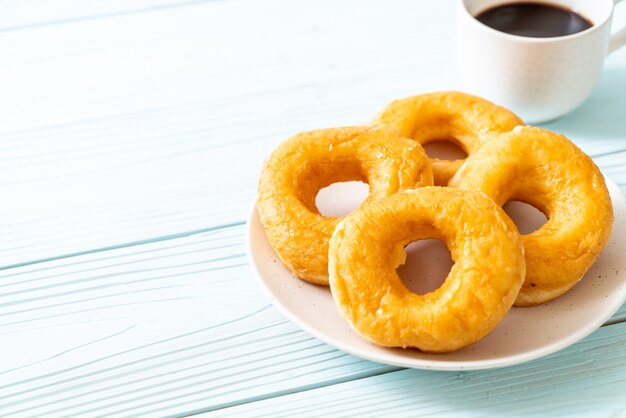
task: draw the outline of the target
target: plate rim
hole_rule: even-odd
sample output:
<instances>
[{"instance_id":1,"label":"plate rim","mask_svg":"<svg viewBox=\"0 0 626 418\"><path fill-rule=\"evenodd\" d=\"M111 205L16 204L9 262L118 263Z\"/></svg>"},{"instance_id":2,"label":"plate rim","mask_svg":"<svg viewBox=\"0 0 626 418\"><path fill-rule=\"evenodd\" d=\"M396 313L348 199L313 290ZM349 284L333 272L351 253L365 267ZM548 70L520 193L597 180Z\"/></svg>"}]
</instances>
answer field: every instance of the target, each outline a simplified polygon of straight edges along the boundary
<instances>
[{"instance_id":1,"label":"plate rim","mask_svg":"<svg viewBox=\"0 0 626 418\"><path fill-rule=\"evenodd\" d=\"M408 358L406 362L398 361L385 353L381 355L370 355L367 351L335 339L318 330L292 313L275 295L264 279L255 260L252 244L252 229L254 216L258 220L257 202L255 198L246 221L246 230L245 243L249 264L254 276L271 303L289 320L308 333L333 347L362 359L392 366L415 369L452 371L486 370L513 366L541 358L562 350L583 339L598 329L621 308L626 301L626 286L623 286L621 297L616 304L592 321L588 322L580 331L541 347L522 353L496 360L490 359L462 361ZM605 175L607 189L614 188L622 204L626 205L626 196L618 185ZM612 201L614 211L618 202Z\"/></svg>"}]
</instances>

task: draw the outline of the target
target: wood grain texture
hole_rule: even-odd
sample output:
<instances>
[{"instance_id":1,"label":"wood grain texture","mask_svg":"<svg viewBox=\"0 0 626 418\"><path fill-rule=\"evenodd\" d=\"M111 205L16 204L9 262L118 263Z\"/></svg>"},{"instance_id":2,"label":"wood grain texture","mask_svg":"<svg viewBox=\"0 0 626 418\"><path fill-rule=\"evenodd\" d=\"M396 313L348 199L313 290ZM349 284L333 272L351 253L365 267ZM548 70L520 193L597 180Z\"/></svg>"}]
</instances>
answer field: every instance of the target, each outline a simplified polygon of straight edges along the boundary
<instances>
[{"instance_id":1,"label":"wood grain texture","mask_svg":"<svg viewBox=\"0 0 626 418\"><path fill-rule=\"evenodd\" d=\"M565 352L515 368L462 374L408 371L364 361L335 350L304 333L276 312L251 278L243 243L244 223L255 196L257 178L264 157L283 139L300 130L365 123L390 100L421 92L455 88L453 2L376 1L202 1L146 0L90 2L28 0L23 2L0 1L0 179L0 347L0 416L177 416L212 410L217 414L375 415L379 407L401 415L469 415L539 414L574 413L606 416L623 414L625 331L626 305L602 329ZM611 55L596 91L579 110L545 127L567 135L591 155L604 172L626 190L626 79L626 49ZM625 7L617 16L626 23Z\"/></svg>"},{"instance_id":2,"label":"wood grain texture","mask_svg":"<svg viewBox=\"0 0 626 418\"><path fill-rule=\"evenodd\" d=\"M0 87L6 100L0 102L0 180L3 256L2 267L242 221L253 199L262 160L276 144L295 132L321 127L365 123L390 100L415 93L455 87L452 23L454 8L444 4L413 14L405 12L419 7L408 0L340 7L329 1L317 2L314 7L303 2L245 1L199 3L180 7L0 33ZM624 125L626 98L616 92L626 89L621 73L626 65L626 53L620 51L608 58L606 71L593 97L578 111L548 126L575 139L621 185L626 184Z\"/></svg>"},{"instance_id":3,"label":"wood grain texture","mask_svg":"<svg viewBox=\"0 0 626 418\"><path fill-rule=\"evenodd\" d=\"M245 254L243 232L245 225L238 224L183 237L41 263L5 270L0 276L0 343L4 348L0 361L0 416L165 416L212 410L387 373L399 369L361 360L334 349L301 331L273 309L251 276ZM624 337L622 324L607 327L615 330L618 339ZM626 314L625 305L612 322L619 322ZM592 349L602 351L605 342ZM593 375L600 382L604 382L602 375ZM435 376L439 373L424 372L426 376Z\"/></svg>"},{"instance_id":4,"label":"wood grain texture","mask_svg":"<svg viewBox=\"0 0 626 418\"><path fill-rule=\"evenodd\" d=\"M626 410L626 323L600 330L593 335L563 351L540 360L517 366L489 371L446 373L417 370L405 370L377 376L235 407L198 416L243 417L315 417L322 416L345 417L354 416L442 417L525 416L622 416Z\"/></svg>"},{"instance_id":5,"label":"wood grain texture","mask_svg":"<svg viewBox=\"0 0 626 418\"><path fill-rule=\"evenodd\" d=\"M4 350L0 362L0 416L162 416L209 408L213 409L256 399L373 375L398 369L361 360L334 349L301 331L274 310L250 275L243 244L243 225L236 225L186 237L6 270L0 277L0 342Z\"/></svg>"}]
</instances>

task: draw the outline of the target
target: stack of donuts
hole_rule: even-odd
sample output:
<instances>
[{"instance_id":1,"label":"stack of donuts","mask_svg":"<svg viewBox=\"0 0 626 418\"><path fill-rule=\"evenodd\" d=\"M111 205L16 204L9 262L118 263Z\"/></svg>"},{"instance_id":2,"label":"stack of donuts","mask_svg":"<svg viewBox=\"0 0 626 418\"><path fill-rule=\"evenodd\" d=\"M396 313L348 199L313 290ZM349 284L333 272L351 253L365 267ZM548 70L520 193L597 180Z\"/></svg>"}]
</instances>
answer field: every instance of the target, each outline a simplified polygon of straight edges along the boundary
<instances>
[{"instance_id":1,"label":"stack of donuts","mask_svg":"<svg viewBox=\"0 0 626 418\"><path fill-rule=\"evenodd\" d=\"M609 239L613 220L612 204L602 174L591 159L567 138L544 129L525 125L515 114L484 99L457 92L438 92L406 98L390 103L369 126L332 128L300 133L284 141L266 161L259 182L257 207L270 244L284 265L299 278L318 285L329 286L342 317L365 339L386 347L413 347L426 352L451 352L478 341L494 329L513 306L535 306L557 298L573 287L593 264ZM454 264L443 284L436 290L419 296L407 289L395 270L406 260L405 247L412 241L438 238L449 248ZM318 191L334 183L357 180L369 183L369 195L359 208L343 218L322 216L315 204ZM523 236L501 207L510 200L526 202L544 213L548 221L537 230ZM465 160L448 161L429 158L421 145L438 140L452 141L468 154Z\"/></svg>"}]
</instances>

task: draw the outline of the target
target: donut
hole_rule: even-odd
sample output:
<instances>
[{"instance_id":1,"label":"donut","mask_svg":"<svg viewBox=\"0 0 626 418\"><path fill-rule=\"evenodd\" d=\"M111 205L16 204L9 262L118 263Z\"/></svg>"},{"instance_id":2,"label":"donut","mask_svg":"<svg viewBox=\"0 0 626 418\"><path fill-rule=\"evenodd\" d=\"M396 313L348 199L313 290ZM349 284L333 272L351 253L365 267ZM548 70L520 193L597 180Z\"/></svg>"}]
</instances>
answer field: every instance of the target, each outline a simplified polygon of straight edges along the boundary
<instances>
[{"instance_id":1,"label":"donut","mask_svg":"<svg viewBox=\"0 0 626 418\"><path fill-rule=\"evenodd\" d=\"M511 200L522 201L542 211L548 220L540 229L522 236L527 266L526 278L515 303L518 306L531 306L547 302L565 293L579 281L594 262L609 239L613 220L612 205L603 176L591 158L565 137L537 127L521 126L495 140L487 143L476 153L472 155L452 179L448 185L462 189L478 190L490 197L500 206Z\"/></svg>"},{"instance_id":2,"label":"donut","mask_svg":"<svg viewBox=\"0 0 626 418\"><path fill-rule=\"evenodd\" d=\"M331 238L329 252L329 270L332 295L343 317L363 337L377 344L390 347L412 347L427 352L449 352L466 346L482 338L495 328L512 306L524 278L525 265L521 240L514 224L492 200L477 192L435 186L406 191L375 201L356 210L340 222ZM423 295L414 294L404 286L396 271L397 267L405 261L404 247L413 241L422 239L441 239L446 245L455 263L441 287L434 291Z\"/></svg>"},{"instance_id":3,"label":"donut","mask_svg":"<svg viewBox=\"0 0 626 418\"><path fill-rule=\"evenodd\" d=\"M384 127L345 127L317 130L298 134L285 141L273 152L262 170L258 190L257 207L270 244L286 267L295 275L314 284L328 285L328 242L340 218L322 216L316 206L315 199L320 189L337 182L362 181L369 184L369 195L364 203L393 194L406 189L433 185L433 176L428 158L422 147L414 141L401 137L397 130Z\"/></svg>"},{"instance_id":4,"label":"donut","mask_svg":"<svg viewBox=\"0 0 626 418\"><path fill-rule=\"evenodd\" d=\"M504 108L478 97L459 92L437 92L404 98L390 103L373 121L374 125L390 125L399 129L403 136L414 139L423 145L434 141L449 141L461 148L468 156L473 154L485 143L523 123L518 116ZM446 160L431 158L435 185L445 186L464 161L463 159L455 160Z\"/></svg>"}]
</instances>

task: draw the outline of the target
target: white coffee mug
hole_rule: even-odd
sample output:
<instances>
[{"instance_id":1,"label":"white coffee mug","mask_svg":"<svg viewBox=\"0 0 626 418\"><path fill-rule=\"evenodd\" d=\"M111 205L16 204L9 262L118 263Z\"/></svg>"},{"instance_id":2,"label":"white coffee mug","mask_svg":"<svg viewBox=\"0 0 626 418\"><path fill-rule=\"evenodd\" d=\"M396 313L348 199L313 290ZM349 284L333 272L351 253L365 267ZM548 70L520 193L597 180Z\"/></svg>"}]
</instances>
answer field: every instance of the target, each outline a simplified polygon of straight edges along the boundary
<instances>
[{"instance_id":1,"label":"white coffee mug","mask_svg":"<svg viewBox=\"0 0 626 418\"><path fill-rule=\"evenodd\" d=\"M529 123L543 122L557 118L575 109L589 97L600 76L606 55L626 44L626 27L611 35L611 23L614 5L621 0L550 0L546 2L571 10L590 20L594 25L585 31L565 36L546 38L523 37L501 32L483 24L473 17L488 9L505 4L521 2L517 0L458 0L457 63L461 85L464 91L478 95L510 109Z\"/></svg>"}]
</instances>

